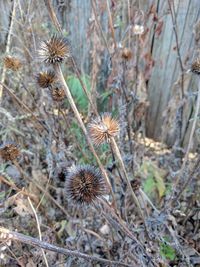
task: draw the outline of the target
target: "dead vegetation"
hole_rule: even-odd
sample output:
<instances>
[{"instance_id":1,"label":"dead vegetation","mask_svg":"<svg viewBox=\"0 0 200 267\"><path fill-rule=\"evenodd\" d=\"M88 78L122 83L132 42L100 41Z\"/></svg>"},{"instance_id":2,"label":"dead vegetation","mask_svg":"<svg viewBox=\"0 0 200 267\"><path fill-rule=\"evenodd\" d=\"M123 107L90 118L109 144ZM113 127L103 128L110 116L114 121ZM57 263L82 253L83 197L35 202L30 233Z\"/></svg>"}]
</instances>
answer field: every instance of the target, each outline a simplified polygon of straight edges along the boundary
<instances>
[{"instance_id":1,"label":"dead vegetation","mask_svg":"<svg viewBox=\"0 0 200 267\"><path fill-rule=\"evenodd\" d=\"M38 266L167 266L200 266L200 202L199 195L200 158L198 149L199 133L200 86L196 82L196 92L186 92L185 85L188 81L188 75L193 75L195 80L199 80L199 60L197 56L190 66L192 72L186 73L187 67L181 58L177 24L175 17L174 1L168 1L167 13L172 19L174 33L180 71L169 102L163 115L162 143L146 137L148 130L148 110L150 106L148 91L148 83L155 63L148 44L152 24L157 37L161 34L164 22L154 4L145 12L134 3L127 1L126 15L118 22L121 5L120 1L91 1L91 18L88 24L88 33L91 59L89 73L84 72L70 42L70 34L65 31L59 21L57 6L53 6L52 1L19 1L13 0L7 38L1 59L0 106L0 239L0 265L29 267ZM103 10L107 14L108 32L105 31L100 19L100 14ZM186 143L182 133L185 128L190 128L189 136ZM174 141L171 145L163 143L168 137ZM189 122L186 127L185 116Z\"/></svg>"}]
</instances>

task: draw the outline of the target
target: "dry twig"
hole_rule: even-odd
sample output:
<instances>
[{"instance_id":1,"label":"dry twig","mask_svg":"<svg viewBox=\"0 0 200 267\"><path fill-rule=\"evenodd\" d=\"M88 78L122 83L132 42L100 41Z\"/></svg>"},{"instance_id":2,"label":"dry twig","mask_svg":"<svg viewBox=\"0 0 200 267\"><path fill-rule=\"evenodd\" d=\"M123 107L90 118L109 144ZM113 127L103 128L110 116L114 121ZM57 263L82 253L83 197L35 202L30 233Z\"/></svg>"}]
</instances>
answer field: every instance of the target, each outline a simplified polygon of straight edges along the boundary
<instances>
[{"instance_id":1,"label":"dry twig","mask_svg":"<svg viewBox=\"0 0 200 267\"><path fill-rule=\"evenodd\" d=\"M66 256L70 256L72 257L86 259L84 260L91 261L100 262L104 264L108 264L108 266L118 266L133 267L135 266L131 264L131 265L119 262L120 261L111 261L106 259L102 259L98 257L85 254L78 251L75 251L60 247L57 246L43 241L40 241L39 239L28 236L17 232L11 231L5 228L1 227L0 228L0 238L4 237L5 236L9 239L18 241L32 246L36 246L44 249L47 250L66 255Z\"/></svg>"}]
</instances>

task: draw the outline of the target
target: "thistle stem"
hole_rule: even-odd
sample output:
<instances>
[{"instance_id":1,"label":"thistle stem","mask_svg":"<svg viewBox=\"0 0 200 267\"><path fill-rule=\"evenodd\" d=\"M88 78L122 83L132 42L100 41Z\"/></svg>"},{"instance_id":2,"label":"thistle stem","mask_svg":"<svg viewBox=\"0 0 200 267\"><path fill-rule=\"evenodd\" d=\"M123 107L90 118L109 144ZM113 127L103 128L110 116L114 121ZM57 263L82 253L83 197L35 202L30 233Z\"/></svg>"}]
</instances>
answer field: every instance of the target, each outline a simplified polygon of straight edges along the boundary
<instances>
[{"instance_id":1,"label":"thistle stem","mask_svg":"<svg viewBox=\"0 0 200 267\"><path fill-rule=\"evenodd\" d=\"M58 78L63 85L65 93L67 97L73 111L85 136L88 143L90 149L96 160L103 175L110 190L110 192L112 196L113 203L115 207L115 209L117 208L115 199L113 191L107 174L94 148L91 140L84 124L81 117L79 112L74 101L70 91L63 76L63 74L61 68L59 64L56 64L54 68L56 73L57 73Z\"/></svg>"}]
</instances>

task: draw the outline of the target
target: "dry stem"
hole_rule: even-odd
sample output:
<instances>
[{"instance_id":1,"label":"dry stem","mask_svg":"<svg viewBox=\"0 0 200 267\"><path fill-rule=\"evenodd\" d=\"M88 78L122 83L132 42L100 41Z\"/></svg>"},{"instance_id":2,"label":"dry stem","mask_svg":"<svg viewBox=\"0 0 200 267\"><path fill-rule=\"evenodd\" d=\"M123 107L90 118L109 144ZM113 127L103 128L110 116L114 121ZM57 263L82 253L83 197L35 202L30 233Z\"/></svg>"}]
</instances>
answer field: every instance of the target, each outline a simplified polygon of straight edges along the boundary
<instances>
[{"instance_id":1,"label":"dry stem","mask_svg":"<svg viewBox=\"0 0 200 267\"><path fill-rule=\"evenodd\" d=\"M95 256L91 256L77 251L67 249L42 241L39 240L39 239L28 236L17 232L11 231L5 228L1 227L0 228L0 237L6 235L8 239L14 240L30 245L35 246L58 253L77 258L81 258L86 260L89 261L94 261L99 262L110 265L117 266L134 267L133 265L129 265L124 263L120 263L119 261L112 261L100 258Z\"/></svg>"},{"instance_id":2,"label":"dry stem","mask_svg":"<svg viewBox=\"0 0 200 267\"><path fill-rule=\"evenodd\" d=\"M111 144L118 160L120 165L120 168L123 170L124 176L126 180L126 182L133 198L135 204L142 219L144 224L144 226L146 226L145 221L145 219L139 202L136 195L135 194L133 190L127 174L122 158L118 147L116 142L115 141L115 140L112 136L111 140Z\"/></svg>"},{"instance_id":3,"label":"dry stem","mask_svg":"<svg viewBox=\"0 0 200 267\"><path fill-rule=\"evenodd\" d=\"M63 76L62 71L60 65L55 65L55 71L61 83L63 84L65 92L66 95L73 111L76 117L83 132L85 136L88 143L90 149L95 158L96 159L99 166L106 181L112 195L113 203L115 204L115 208L116 206L115 199L113 191L107 174L106 171L101 163L101 162L94 148L91 140L84 124L81 117L79 112L76 106L70 91L67 85Z\"/></svg>"},{"instance_id":4,"label":"dry stem","mask_svg":"<svg viewBox=\"0 0 200 267\"><path fill-rule=\"evenodd\" d=\"M28 196L28 200L30 205L35 217L37 225L39 236L39 240L42 241L42 237L41 232L39 220L35 209L29 197ZM47 259L45 253L43 249L41 249L42 251L43 256L46 266L49 267Z\"/></svg>"},{"instance_id":5,"label":"dry stem","mask_svg":"<svg viewBox=\"0 0 200 267\"><path fill-rule=\"evenodd\" d=\"M11 38L12 33L13 29L14 22L16 11L16 0L14 0L13 3L13 5L11 17L10 25L7 38L6 50L5 53L8 54L10 50ZM6 74L6 68L7 67L3 66L2 77L1 76L0 92L0 104L2 100L3 90L3 83L5 82Z\"/></svg>"},{"instance_id":6,"label":"dry stem","mask_svg":"<svg viewBox=\"0 0 200 267\"><path fill-rule=\"evenodd\" d=\"M200 109L200 79L199 77L198 94L197 99L196 108L193 121L192 128L190 134L189 140L186 152L180 171L175 183L172 198L173 198L174 193L181 179L184 172L185 168L189 155L190 150L192 145L192 142L196 126L198 118L198 114ZM180 190L183 191L179 193L179 197L185 189L187 185L191 178L190 175L188 179L185 183L182 189ZM176 200L175 198L174 200ZM173 199L172 200L173 202Z\"/></svg>"}]
</instances>

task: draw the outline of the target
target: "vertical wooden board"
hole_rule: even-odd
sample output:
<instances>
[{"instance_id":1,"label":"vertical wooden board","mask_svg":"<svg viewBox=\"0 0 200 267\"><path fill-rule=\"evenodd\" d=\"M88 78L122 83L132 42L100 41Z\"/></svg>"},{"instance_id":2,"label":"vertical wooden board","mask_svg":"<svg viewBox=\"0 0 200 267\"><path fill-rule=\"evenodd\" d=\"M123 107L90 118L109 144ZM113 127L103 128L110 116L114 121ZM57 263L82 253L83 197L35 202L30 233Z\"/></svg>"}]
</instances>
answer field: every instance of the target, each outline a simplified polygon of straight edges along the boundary
<instances>
[{"instance_id":1,"label":"vertical wooden board","mask_svg":"<svg viewBox=\"0 0 200 267\"><path fill-rule=\"evenodd\" d=\"M171 39L172 41L169 48L165 50L167 54L168 52L168 60L165 62L163 75L161 81L161 87L163 84L164 88L161 89L161 95L157 110L157 114L159 114L159 116L157 116L157 120L155 122L156 125L154 129L155 129L155 136L157 139L160 135L160 130L162 126L163 114L163 112L165 109L169 100L171 94L173 83L177 81L180 77L180 64L177 57L177 51L176 47L175 34L174 34L172 21L170 15L168 15L169 19L169 23L167 29L167 31L171 32L172 37ZM187 16L190 4L190 0L185 0L184 2L182 1L175 1L175 8L177 24L177 29L180 49L182 45L181 40L182 33L183 33L186 21L186 17L184 16ZM166 43L166 37L163 42ZM171 31L169 30L171 27Z\"/></svg>"},{"instance_id":2,"label":"vertical wooden board","mask_svg":"<svg viewBox=\"0 0 200 267\"><path fill-rule=\"evenodd\" d=\"M176 51L173 51L173 49L176 45L174 36L173 27L170 15L165 17L165 28L162 33L162 37L154 42L153 56L157 63L161 57L164 62L163 65L156 64L152 73L149 83L149 88L148 86L149 94L150 106L147 123L147 131L150 136L159 139L161 131L162 121L162 114L165 109L170 98L171 93L171 88L174 82L179 78L180 74L180 69ZM193 36L191 28L191 25L195 23L197 18L197 15L200 9L200 5L197 5L197 1L184 0L179 2L175 1L177 12L178 36L179 34L181 56L184 60L187 53L190 48L191 44L191 40ZM157 54L156 52L161 45L161 48Z\"/></svg>"},{"instance_id":3,"label":"vertical wooden board","mask_svg":"<svg viewBox=\"0 0 200 267\"><path fill-rule=\"evenodd\" d=\"M164 16L166 17L163 17L164 21L162 33L161 34L158 38L154 37L154 40L152 52L152 56L155 61L155 63L148 85L148 94L150 105L148 113L147 122L147 131L148 135L152 137L155 133L154 132L156 124L158 108L161 96L163 84L162 84L161 80L164 75L165 70L164 65L168 55L168 50L171 43L171 31L169 31L170 20L168 16ZM166 6L165 2L161 0L158 12L160 16L164 11L165 13Z\"/></svg>"}]
</instances>

